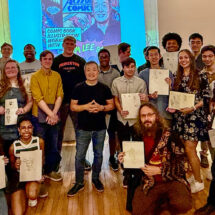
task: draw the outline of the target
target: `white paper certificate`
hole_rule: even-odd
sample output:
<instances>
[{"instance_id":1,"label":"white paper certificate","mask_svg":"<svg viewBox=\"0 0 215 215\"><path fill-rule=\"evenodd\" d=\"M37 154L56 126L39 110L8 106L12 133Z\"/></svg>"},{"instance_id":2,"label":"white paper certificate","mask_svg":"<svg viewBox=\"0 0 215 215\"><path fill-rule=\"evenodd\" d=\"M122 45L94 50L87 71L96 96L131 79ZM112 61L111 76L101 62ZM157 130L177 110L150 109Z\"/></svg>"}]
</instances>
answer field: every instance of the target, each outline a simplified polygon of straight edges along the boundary
<instances>
[{"instance_id":1,"label":"white paper certificate","mask_svg":"<svg viewBox=\"0 0 215 215\"><path fill-rule=\"evenodd\" d=\"M17 120L18 114L17 116L16 112L18 109L18 104L17 99L6 99L5 102L5 125L13 125L17 124Z\"/></svg>"},{"instance_id":2,"label":"white paper certificate","mask_svg":"<svg viewBox=\"0 0 215 215\"><path fill-rule=\"evenodd\" d=\"M176 75L178 64L178 52L167 52L163 54L163 56L164 68L165 68L171 71L172 73L172 74Z\"/></svg>"},{"instance_id":3,"label":"white paper certificate","mask_svg":"<svg viewBox=\"0 0 215 215\"><path fill-rule=\"evenodd\" d=\"M140 168L144 166L145 162L144 147L143 142L135 141L124 141L122 142L123 146L123 152L125 152L124 161L124 168Z\"/></svg>"},{"instance_id":4,"label":"white paper certificate","mask_svg":"<svg viewBox=\"0 0 215 215\"><path fill-rule=\"evenodd\" d=\"M31 181L37 181L41 179L42 177L42 150L37 150L33 151L30 151L20 152L20 158L21 162L20 169L20 182Z\"/></svg>"},{"instance_id":5,"label":"white paper certificate","mask_svg":"<svg viewBox=\"0 0 215 215\"><path fill-rule=\"evenodd\" d=\"M139 93L131 93L129 94L121 94L122 106L123 110L127 111L130 113L124 118L127 119L136 119L138 115L139 108L141 104Z\"/></svg>"},{"instance_id":6,"label":"white paper certificate","mask_svg":"<svg viewBox=\"0 0 215 215\"><path fill-rule=\"evenodd\" d=\"M155 92L156 90L158 93L158 95L169 95L169 86L165 79L169 77L169 70L157 69L150 69L149 76L149 94L151 94Z\"/></svg>"},{"instance_id":7,"label":"white paper certificate","mask_svg":"<svg viewBox=\"0 0 215 215\"><path fill-rule=\"evenodd\" d=\"M5 166L4 159L3 161L4 156L0 156L0 189L5 188L6 187L5 172Z\"/></svg>"},{"instance_id":8,"label":"white paper certificate","mask_svg":"<svg viewBox=\"0 0 215 215\"><path fill-rule=\"evenodd\" d=\"M170 91L169 100L169 106L167 107L179 110L180 109L185 108L189 108L194 106L195 98L195 94L182 93L180 92Z\"/></svg>"}]
</instances>

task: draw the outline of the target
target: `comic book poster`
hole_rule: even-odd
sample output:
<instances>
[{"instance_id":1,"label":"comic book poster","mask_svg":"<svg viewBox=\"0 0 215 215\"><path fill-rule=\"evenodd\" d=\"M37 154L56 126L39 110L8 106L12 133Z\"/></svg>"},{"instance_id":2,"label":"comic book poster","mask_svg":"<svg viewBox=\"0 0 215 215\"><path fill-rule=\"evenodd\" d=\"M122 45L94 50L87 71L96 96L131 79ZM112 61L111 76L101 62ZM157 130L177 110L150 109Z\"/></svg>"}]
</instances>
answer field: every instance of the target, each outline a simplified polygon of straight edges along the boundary
<instances>
[{"instance_id":1,"label":"comic book poster","mask_svg":"<svg viewBox=\"0 0 215 215\"><path fill-rule=\"evenodd\" d=\"M86 61L93 60L97 60L97 54L100 49L104 46L119 44L121 42L120 13L119 0L41 0L42 6L42 34L43 50L47 49L52 51L55 55L62 54L62 43L64 37L70 35L76 38L77 42L74 52L83 57Z\"/></svg>"}]
</instances>

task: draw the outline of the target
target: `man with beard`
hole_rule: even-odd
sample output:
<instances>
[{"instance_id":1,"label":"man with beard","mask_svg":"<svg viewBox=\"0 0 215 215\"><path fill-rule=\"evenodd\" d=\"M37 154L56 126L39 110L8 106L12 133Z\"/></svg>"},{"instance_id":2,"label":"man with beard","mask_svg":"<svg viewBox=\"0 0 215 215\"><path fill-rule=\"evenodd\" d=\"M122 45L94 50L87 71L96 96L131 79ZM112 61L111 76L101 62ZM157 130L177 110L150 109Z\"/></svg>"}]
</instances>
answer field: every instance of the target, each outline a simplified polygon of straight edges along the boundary
<instances>
[{"instance_id":1,"label":"man with beard","mask_svg":"<svg viewBox=\"0 0 215 215\"><path fill-rule=\"evenodd\" d=\"M140 106L138 120L135 126L135 135L133 140L140 140L144 142L145 154L145 159L146 163L139 169L129 169L130 173L127 196L127 210L131 210L133 215L139 215L143 214L152 215L156 214L168 208L167 213L172 214L184 213L192 208L192 203L191 196L185 176L184 161L185 156L183 144L177 134L170 133L164 119L160 115L157 109L150 103L145 103ZM120 162L123 163L125 154L125 152L121 152L118 157Z\"/></svg>"}]
</instances>

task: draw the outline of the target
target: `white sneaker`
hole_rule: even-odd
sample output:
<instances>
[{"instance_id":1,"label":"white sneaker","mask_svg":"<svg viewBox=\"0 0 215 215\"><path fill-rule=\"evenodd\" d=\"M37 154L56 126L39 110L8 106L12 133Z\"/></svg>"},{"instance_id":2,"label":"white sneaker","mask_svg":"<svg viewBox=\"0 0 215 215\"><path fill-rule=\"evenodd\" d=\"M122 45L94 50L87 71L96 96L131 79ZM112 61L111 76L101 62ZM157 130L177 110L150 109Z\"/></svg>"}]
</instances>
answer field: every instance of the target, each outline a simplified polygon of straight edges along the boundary
<instances>
[{"instance_id":1,"label":"white sneaker","mask_svg":"<svg viewBox=\"0 0 215 215\"><path fill-rule=\"evenodd\" d=\"M35 207L37 204L37 199L34 200L28 199L28 206L31 207Z\"/></svg>"},{"instance_id":2,"label":"white sneaker","mask_svg":"<svg viewBox=\"0 0 215 215\"><path fill-rule=\"evenodd\" d=\"M206 173L206 177L207 179L212 181L212 177L211 168L208 168L207 172Z\"/></svg>"},{"instance_id":3,"label":"white sneaker","mask_svg":"<svg viewBox=\"0 0 215 215\"><path fill-rule=\"evenodd\" d=\"M193 184L189 184L191 185L191 193L196 193L202 191L204 188L204 182L201 183L197 181L196 180Z\"/></svg>"}]
</instances>

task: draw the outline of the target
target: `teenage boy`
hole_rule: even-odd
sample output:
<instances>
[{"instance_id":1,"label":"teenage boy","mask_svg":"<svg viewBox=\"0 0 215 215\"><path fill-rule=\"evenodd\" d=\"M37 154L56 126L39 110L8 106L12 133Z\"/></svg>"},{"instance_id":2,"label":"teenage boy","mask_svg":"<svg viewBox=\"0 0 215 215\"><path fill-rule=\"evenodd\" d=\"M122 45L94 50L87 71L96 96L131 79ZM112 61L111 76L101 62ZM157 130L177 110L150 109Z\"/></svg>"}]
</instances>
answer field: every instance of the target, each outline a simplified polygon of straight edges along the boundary
<instances>
[{"instance_id":1,"label":"teenage boy","mask_svg":"<svg viewBox=\"0 0 215 215\"><path fill-rule=\"evenodd\" d=\"M35 52L35 47L31 44L27 44L24 46L24 50L25 62L24 60L21 64L20 62L20 68L22 77L24 75L26 75L31 74L35 72L41 68L41 64L39 60L35 59L36 51Z\"/></svg>"},{"instance_id":2,"label":"teenage boy","mask_svg":"<svg viewBox=\"0 0 215 215\"><path fill-rule=\"evenodd\" d=\"M194 33L189 36L189 45L193 54L195 58L196 64L197 69L200 71L204 68L204 64L202 60L201 49L201 48L203 45L203 36L201 34L197 33Z\"/></svg>"},{"instance_id":3,"label":"teenage boy","mask_svg":"<svg viewBox=\"0 0 215 215\"><path fill-rule=\"evenodd\" d=\"M98 54L98 58L100 63L99 68L100 66L100 73L99 71L98 81L106 85L111 89L112 83L114 79L120 76L119 72L115 69L110 66L110 52L106 49L101 49ZM118 163L114 156L116 151L116 139L115 137L117 120L116 113L116 109L115 109L110 112L109 111L110 117L110 119L109 124L107 130L109 138L109 147L110 151L109 164L113 171L117 171L118 169Z\"/></svg>"},{"instance_id":4,"label":"teenage boy","mask_svg":"<svg viewBox=\"0 0 215 215\"><path fill-rule=\"evenodd\" d=\"M161 58L160 50L158 47L154 46L150 46L147 50L146 52L146 56L148 60L150 63L150 68L147 68L140 72L139 77L145 81L147 86L148 91L149 89L149 80L150 72L154 72L150 69L162 69L160 65L159 66L159 62ZM158 109L161 114L165 119L170 120L172 119L171 114L166 111L166 109L168 106L168 102L169 96L165 95L158 95L158 92L156 91L149 95L149 100L156 105ZM169 83L170 85L170 79L174 80L173 79L173 76L171 72L169 72L169 76L165 79L168 85Z\"/></svg>"},{"instance_id":5,"label":"teenage boy","mask_svg":"<svg viewBox=\"0 0 215 215\"><path fill-rule=\"evenodd\" d=\"M52 65L54 57L53 53L45 49L40 55L41 69L32 75L31 82L31 88L33 99L33 103L32 114L35 118L37 124L36 131L37 135L44 139L45 143L45 159L44 172L47 177L54 181L58 181L62 180L61 174L58 171L59 165L61 158L60 153L57 147L58 142L59 122L59 114L58 114L63 98L63 92L62 83L60 75L56 72L51 70Z\"/></svg>"},{"instance_id":6,"label":"teenage boy","mask_svg":"<svg viewBox=\"0 0 215 215\"><path fill-rule=\"evenodd\" d=\"M74 90L71 101L70 108L73 111L78 112L78 120L76 132L76 149L75 164L76 182L74 186L70 189L67 195L69 196L73 196L79 192L79 191L84 189L84 170L85 158L87 150L91 140L93 144L94 158L92 168L92 183L98 192L104 192L104 187L102 183L99 178L99 175L101 171L102 162L103 158L103 149L106 132L106 127L105 118L106 112L110 111L114 109L114 103L111 92L109 88L98 81L99 68L96 62L90 61L85 64L84 68L86 79L87 80L77 85Z\"/></svg>"},{"instance_id":7,"label":"teenage boy","mask_svg":"<svg viewBox=\"0 0 215 215\"><path fill-rule=\"evenodd\" d=\"M2 58L0 58L0 72L4 71L3 70L3 68L5 64L10 58L11 55L13 51L13 48L11 44L5 42L5 43L2 44L1 49ZM0 75L1 77L1 72Z\"/></svg>"},{"instance_id":8,"label":"teenage boy","mask_svg":"<svg viewBox=\"0 0 215 215\"><path fill-rule=\"evenodd\" d=\"M179 34L175 33L167 33L162 39L162 45L163 47L166 51L167 52L163 54L163 60L164 68L168 69L174 74L172 75L176 75L178 63L178 52L180 49L182 44L182 40Z\"/></svg>"},{"instance_id":9,"label":"teenage boy","mask_svg":"<svg viewBox=\"0 0 215 215\"><path fill-rule=\"evenodd\" d=\"M121 148L122 150L122 141L129 141L131 138L133 134L133 125L135 124L136 120L137 119L126 119L126 117L129 113L128 111L123 109L122 106L121 94L130 93L139 93L140 99L142 101L148 101L147 92L147 87L145 81L134 75L136 70L136 63L134 59L129 57L122 62L123 72L124 70L124 75L114 80L112 86L112 92L117 110L117 117L118 121L117 128L118 136ZM123 181L123 185L126 189L127 185L127 182L126 173Z\"/></svg>"},{"instance_id":10,"label":"teenage boy","mask_svg":"<svg viewBox=\"0 0 215 215\"><path fill-rule=\"evenodd\" d=\"M210 98L213 98L213 91L215 87L215 46L211 45L207 45L209 46L204 46L201 51L202 59L203 62L205 66L203 70L200 72L206 72L210 88ZM200 152L201 162L201 166L205 168L207 168L209 167L209 163L207 157L207 155L208 147L210 152L212 160L213 161L215 157L215 149L211 147L211 144L207 144L207 141L205 141L201 143L201 147L202 151ZM207 178L211 180L212 178L211 172L209 171L207 175Z\"/></svg>"}]
</instances>

